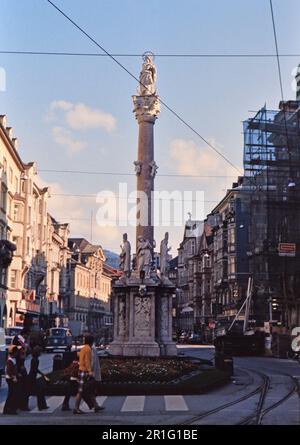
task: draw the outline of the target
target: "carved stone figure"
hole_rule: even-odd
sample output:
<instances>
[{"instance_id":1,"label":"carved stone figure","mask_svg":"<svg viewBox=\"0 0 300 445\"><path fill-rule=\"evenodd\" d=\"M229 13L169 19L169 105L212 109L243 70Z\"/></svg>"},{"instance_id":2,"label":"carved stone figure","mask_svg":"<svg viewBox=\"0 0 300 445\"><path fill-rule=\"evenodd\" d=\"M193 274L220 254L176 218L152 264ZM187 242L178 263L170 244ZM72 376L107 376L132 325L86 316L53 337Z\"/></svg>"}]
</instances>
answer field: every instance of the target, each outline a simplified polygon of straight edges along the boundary
<instances>
[{"instance_id":1,"label":"carved stone figure","mask_svg":"<svg viewBox=\"0 0 300 445\"><path fill-rule=\"evenodd\" d=\"M148 165L150 165L151 171L150 173L151 177L155 177L158 169L158 167L155 161L154 160Z\"/></svg>"},{"instance_id":2,"label":"carved stone figure","mask_svg":"<svg viewBox=\"0 0 300 445\"><path fill-rule=\"evenodd\" d=\"M134 161L134 163L136 175L140 175L142 168L142 162L140 161Z\"/></svg>"},{"instance_id":3,"label":"carved stone figure","mask_svg":"<svg viewBox=\"0 0 300 445\"><path fill-rule=\"evenodd\" d=\"M135 297L135 324L134 328L136 333L137 331L140 335L142 334L149 335L150 323L150 319L151 305L150 300L149 298Z\"/></svg>"},{"instance_id":4,"label":"carved stone figure","mask_svg":"<svg viewBox=\"0 0 300 445\"><path fill-rule=\"evenodd\" d=\"M145 271L145 276L146 278L150 278L150 274L152 261L152 250L155 245L153 247L148 240L141 236L138 237L137 254L137 264L138 272Z\"/></svg>"},{"instance_id":5,"label":"carved stone figure","mask_svg":"<svg viewBox=\"0 0 300 445\"><path fill-rule=\"evenodd\" d=\"M156 92L156 88L155 84L157 75L156 72L156 68L150 55L145 55L144 58L144 62L142 66L142 70L140 74L140 89L139 93L141 96L150 95L154 95Z\"/></svg>"},{"instance_id":6,"label":"carved stone figure","mask_svg":"<svg viewBox=\"0 0 300 445\"><path fill-rule=\"evenodd\" d=\"M121 246L120 261L120 267L124 274L129 277L131 271L130 267L131 263L131 247L130 243L127 238L127 233L126 233L124 234L123 235L123 245Z\"/></svg>"},{"instance_id":7,"label":"carved stone figure","mask_svg":"<svg viewBox=\"0 0 300 445\"><path fill-rule=\"evenodd\" d=\"M163 275L167 272L169 263L169 252L171 249L171 247L168 247L168 241L169 235L167 231L164 238L161 242L160 247L160 270L162 275Z\"/></svg>"}]
</instances>

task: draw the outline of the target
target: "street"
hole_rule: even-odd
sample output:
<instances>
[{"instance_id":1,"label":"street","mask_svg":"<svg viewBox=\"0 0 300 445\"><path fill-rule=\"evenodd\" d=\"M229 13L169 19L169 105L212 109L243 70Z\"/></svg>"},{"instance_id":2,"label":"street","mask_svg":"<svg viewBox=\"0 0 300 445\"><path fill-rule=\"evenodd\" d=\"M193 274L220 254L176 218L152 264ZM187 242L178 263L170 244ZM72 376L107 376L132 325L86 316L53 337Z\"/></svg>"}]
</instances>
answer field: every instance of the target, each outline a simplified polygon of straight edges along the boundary
<instances>
[{"instance_id":1,"label":"street","mask_svg":"<svg viewBox=\"0 0 300 445\"><path fill-rule=\"evenodd\" d=\"M300 409L298 387L300 380L300 371L299 364L292 360L287 360L264 357L234 357L234 363L235 371L230 383L223 387L204 395L163 396L98 396L98 403L106 408L100 413L89 412L87 406L81 405L86 414L79 416L75 416L70 412L61 412L62 397L53 396L46 399L50 410L38 412L34 396L30 398L30 412L21 413L17 416L0 416L0 425L8 424L25 425L29 424L42 425L180 425L226 425L249 424L276 425L300 425ZM214 354L214 348L210 346L197 346L181 345L177 347L179 353L189 356L212 359ZM45 372L51 371L53 354L43 354L40 360L40 369ZM7 389L4 381L0 391L0 411L2 412ZM28 368L30 356L26 362Z\"/></svg>"}]
</instances>

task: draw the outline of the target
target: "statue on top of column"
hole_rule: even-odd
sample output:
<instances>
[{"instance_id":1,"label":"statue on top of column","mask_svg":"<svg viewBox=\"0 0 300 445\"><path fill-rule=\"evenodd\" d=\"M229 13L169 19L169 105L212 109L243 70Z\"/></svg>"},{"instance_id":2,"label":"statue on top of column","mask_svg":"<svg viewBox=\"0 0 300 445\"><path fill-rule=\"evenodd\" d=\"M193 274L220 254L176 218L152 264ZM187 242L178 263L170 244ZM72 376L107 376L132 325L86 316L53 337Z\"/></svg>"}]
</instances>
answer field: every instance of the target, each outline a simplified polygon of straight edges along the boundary
<instances>
[{"instance_id":1,"label":"statue on top of column","mask_svg":"<svg viewBox=\"0 0 300 445\"><path fill-rule=\"evenodd\" d=\"M156 88L155 81L156 83L157 73L156 68L153 62L153 58L154 58L153 54L145 53L143 57L144 62L142 66L142 70L140 74L140 83L139 94L142 96L147 96L156 94Z\"/></svg>"}]
</instances>

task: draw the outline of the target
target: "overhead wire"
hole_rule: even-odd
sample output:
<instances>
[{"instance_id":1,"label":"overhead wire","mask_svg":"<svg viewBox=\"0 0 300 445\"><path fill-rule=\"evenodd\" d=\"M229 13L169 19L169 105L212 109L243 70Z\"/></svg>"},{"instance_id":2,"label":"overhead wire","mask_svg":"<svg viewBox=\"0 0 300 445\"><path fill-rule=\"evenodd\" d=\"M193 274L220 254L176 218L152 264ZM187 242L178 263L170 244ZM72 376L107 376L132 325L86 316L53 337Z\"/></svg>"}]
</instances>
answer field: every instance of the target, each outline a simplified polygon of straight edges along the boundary
<instances>
[{"instance_id":1,"label":"overhead wire","mask_svg":"<svg viewBox=\"0 0 300 445\"><path fill-rule=\"evenodd\" d=\"M135 80L141 85L148 90L148 87L142 84L142 82L133 74L115 57L110 53L98 42L87 32L80 26L69 16L57 6L54 2L50 0L45 0L71 23L93 43L99 48L119 66L123 70L131 77ZM195 134L209 147L221 157L230 165L240 174L242 174L241 170L231 161L212 144L196 130L182 117L165 102L159 97L158 99L160 103L188 128Z\"/></svg>"}]
</instances>

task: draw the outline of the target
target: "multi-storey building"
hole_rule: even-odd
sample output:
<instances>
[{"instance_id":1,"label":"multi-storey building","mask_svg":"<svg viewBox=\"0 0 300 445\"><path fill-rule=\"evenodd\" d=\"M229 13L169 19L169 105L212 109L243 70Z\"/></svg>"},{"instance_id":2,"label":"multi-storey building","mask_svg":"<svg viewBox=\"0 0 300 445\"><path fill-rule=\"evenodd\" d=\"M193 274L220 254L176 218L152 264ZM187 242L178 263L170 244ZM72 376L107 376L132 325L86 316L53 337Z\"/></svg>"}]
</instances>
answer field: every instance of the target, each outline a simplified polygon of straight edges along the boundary
<instances>
[{"instance_id":1,"label":"multi-storey building","mask_svg":"<svg viewBox=\"0 0 300 445\"><path fill-rule=\"evenodd\" d=\"M239 182L233 184L232 188L228 190L224 198L214 209L211 213L208 218L211 222L213 239L212 251L212 281L211 296L213 304L212 311L220 326L228 327L237 313L242 303L246 297L247 287L249 276L249 258L247 254L249 250L249 225L250 221L249 208L249 189L244 183L243 178L239 178Z\"/></svg>"},{"instance_id":2,"label":"multi-storey building","mask_svg":"<svg viewBox=\"0 0 300 445\"><path fill-rule=\"evenodd\" d=\"M44 327L48 326L49 316L58 316L62 310L62 295L60 287L60 279L63 293L66 289L65 280L60 271L65 271L67 259L68 224L59 224L47 213L47 203L49 192L47 187L41 188L37 185L36 176L37 172L35 163L31 162L26 164L22 161L17 148L17 139L13 137L11 128L6 125L6 116L0 116L0 164L1 182L0 205L0 238L12 242L16 248L11 264L8 269L2 268L0 273L1 319L4 326L22 325L26 327L33 323L37 324L41 322ZM52 319L50 326L54 323Z\"/></svg>"},{"instance_id":3,"label":"multi-storey building","mask_svg":"<svg viewBox=\"0 0 300 445\"><path fill-rule=\"evenodd\" d=\"M195 309L195 284L194 277L195 265L197 262L197 252L198 254L200 240L203 229L203 222L190 219L186 223L184 231L184 236L182 241L178 250L178 279L177 302L177 318L176 322L179 330L187 332L194 332L195 319L197 312Z\"/></svg>"},{"instance_id":4,"label":"multi-storey building","mask_svg":"<svg viewBox=\"0 0 300 445\"><path fill-rule=\"evenodd\" d=\"M83 238L69 238L69 247L72 252L72 256L69 261L68 272L68 301L67 312L71 328L79 334L87 330L97 335L101 336L106 331L105 327L111 324L112 314L110 308L110 303L109 299L111 292L111 283L112 279L110 269L105 263L105 257L101 245L93 245Z\"/></svg>"}]
</instances>

